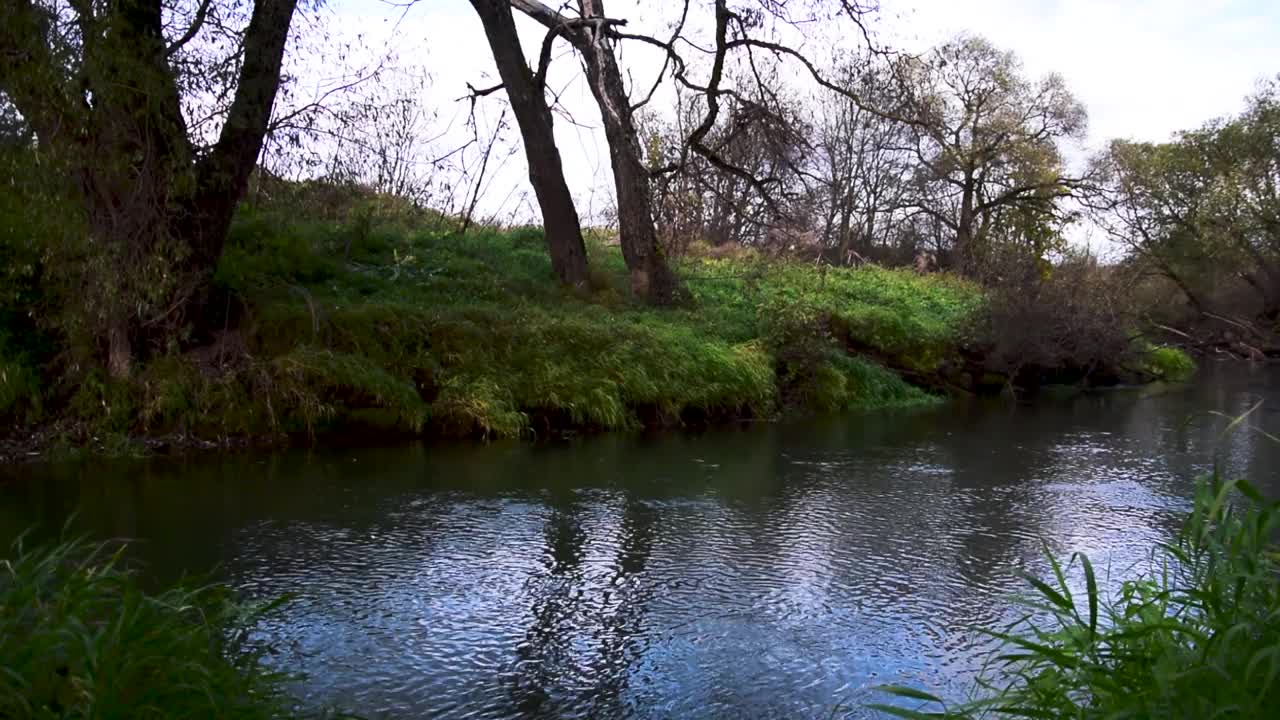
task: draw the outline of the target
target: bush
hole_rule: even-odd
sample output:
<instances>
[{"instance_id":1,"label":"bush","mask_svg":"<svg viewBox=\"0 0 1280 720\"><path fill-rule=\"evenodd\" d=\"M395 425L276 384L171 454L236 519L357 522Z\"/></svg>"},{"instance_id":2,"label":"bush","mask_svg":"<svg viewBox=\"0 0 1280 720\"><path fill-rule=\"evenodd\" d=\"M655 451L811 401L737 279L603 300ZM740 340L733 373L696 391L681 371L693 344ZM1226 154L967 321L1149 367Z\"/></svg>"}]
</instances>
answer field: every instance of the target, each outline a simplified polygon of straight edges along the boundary
<instances>
[{"instance_id":1,"label":"bush","mask_svg":"<svg viewBox=\"0 0 1280 720\"><path fill-rule=\"evenodd\" d=\"M1195 361L1184 351L1178 348L1165 346L1151 348L1147 353L1145 365L1148 371L1157 377L1164 380L1174 382L1188 379L1196 370Z\"/></svg>"},{"instance_id":2,"label":"bush","mask_svg":"<svg viewBox=\"0 0 1280 720\"><path fill-rule=\"evenodd\" d=\"M289 714L292 708L282 689L286 678L261 664L261 650L247 641L249 626L273 605L250 607L234 602L221 587L184 585L152 595L140 590L134 576L122 567L122 550L75 541L42 548L26 548L20 539L0 566L0 718L276 718Z\"/></svg>"},{"instance_id":3,"label":"bush","mask_svg":"<svg viewBox=\"0 0 1280 720\"><path fill-rule=\"evenodd\" d=\"M1138 357L1139 346L1132 341L1132 330L1137 324L1131 296L1131 279L1123 268L1100 265L1088 255L1068 255L1052 267L1029 265L1017 258L1010 260L991 291L991 300L974 333L986 346L988 368L1013 375L1023 374L1031 385L1049 382L1074 382L1094 374L1106 377Z\"/></svg>"},{"instance_id":4,"label":"bush","mask_svg":"<svg viewBox=\"0 0 1280 720\"><path fill-rule=\"evenodd\" d=\"M1047 581L1027 577L1037 595L1026 603L1048 622L1029 622L1006 631L988 631L1004 643L991 659L999 674L979 681L988 697L930 713L898 707L877 706L896 716L1096 718L1271 718L1280 701L1280 560L1276 539L1280 523L1280 503L1266 501L1246 482L1222 482L1215 477L1203 484L1177 541L1156 549L1148 572L1122 584L1115 596L1104 596L1087 557L1076 553L1066 567L1052 560L1053 577ZM942 700L912 689L891 687L885 690L903 699L942 704ZM1073 592L1066 574L1078 562L1086 584L1082 596Z\"/></svg>"}]
</instances>

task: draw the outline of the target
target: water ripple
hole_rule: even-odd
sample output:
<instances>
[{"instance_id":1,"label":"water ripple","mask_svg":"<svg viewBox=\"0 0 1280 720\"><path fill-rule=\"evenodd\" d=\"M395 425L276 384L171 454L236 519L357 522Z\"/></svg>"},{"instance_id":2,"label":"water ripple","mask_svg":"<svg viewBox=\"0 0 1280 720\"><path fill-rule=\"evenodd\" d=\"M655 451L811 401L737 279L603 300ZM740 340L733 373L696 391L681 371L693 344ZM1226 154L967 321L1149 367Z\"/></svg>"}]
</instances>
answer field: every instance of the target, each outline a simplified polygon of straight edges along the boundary
<instances>
[{"instance_id":1,"label":"water ripple","mask_svg":"<svg viewBox=\"0 0 1280 720\"><path fill-rule=\"evenodd\" d=\"M154 539L141 547L151 568L175 575L220 563L224 577L251 597L296 596L287 609L256 628L277 649L272 662L307 675L296 690L310 704L343 708L370 717L497 718L724 718L863 717L879 683L910 684L953 696L965 691L992 641L974 632L1018 617L1010 595L1023 590L1016 572L1045 573L1044 545L1056 553L1087 552L1110 585L1145 562L1147 547L1176 533L1177 513L1187 507L1193 473L1220 459L1273 490L1279 487L1280 451L1251 437L1219 441L1223 426L1204 412L1259 394L1257 377L1230 375L1208 388L1147 398L1119 393L1035 406L947 407L932 413L841 418L803 426L763 425L749 431L649 440L608 438L570 446L317 453L191 466L150 466L129 492L105 492L96 477L75 478L65 492L74 493L103 532ZM44 512L51 482L43 482L9 503L17 514ZM1259 413L1260 422L1280 423L1280 415Z\"/></svg>"}]
</instances>

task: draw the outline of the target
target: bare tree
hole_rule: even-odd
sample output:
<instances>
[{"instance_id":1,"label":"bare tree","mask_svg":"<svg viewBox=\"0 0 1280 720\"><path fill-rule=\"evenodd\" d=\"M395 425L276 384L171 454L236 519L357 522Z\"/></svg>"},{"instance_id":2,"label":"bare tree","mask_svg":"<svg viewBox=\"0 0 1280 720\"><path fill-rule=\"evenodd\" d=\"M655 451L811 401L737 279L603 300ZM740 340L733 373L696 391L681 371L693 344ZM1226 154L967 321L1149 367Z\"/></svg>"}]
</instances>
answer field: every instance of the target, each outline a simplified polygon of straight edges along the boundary
<instances>
[{"instance_id":1,"label":"bare tree","mask_svg":"<svg viewBox=\"0 0 1280 720\"><path fill-rule=\"evenodd\" d=\"M714 246L735 245L758 246L807 229L809 193L799 170L807 167L811 148L806 124L799 119L804 110L796 99L780 94L776 87L763 89L751 75L735 80L736 94L725 99L724 110L704 141L720 161L738 170L729 171L700 154L687 152L688 131L702 120L699 97L680 92L676 122L650 128L652 165L670 169L655 176L662 207L661 218L668 231L696 236ZM774 178L767 195L761 193L751 179ZM778 79L771 73L763 80L772 86Z\"/></svg>"},{"instance_id":2,"label":"bare tree","mask_svg":"<svg viewBox=\"0 0 1280 720\"><path fill-rule=\"evenodd\" d=\"M808 4L766 1L732 10L726 0L714 2L714 41L709 50L694 38L688 0L683 4L669 36L623 32L627 19L606 17L603 0L577 0L572 16L566 6L556 10L536 0L510 0L511 5L547 28L533 80L536 91L543 88L555 41L564 38L583 61L585 76L600 109L609 144L617 197L621 244L632 278L633 291L656 303L672 299L676 280L667 268L658 239L651 177L661 179L699 162L711 167L726 187L710 196L717 219L742 218L749 203L764 205L770 224L791 226L797 224L788 207L804 194L791 192L808 168L795 148L803 144L804 132L797 130L797 118L784 113L776 71L782 58L800 61L816 74L816 67L800 53L774 38L757 37L766 26L766 15L785 25L807 22L794 16L791 8L809 8ZM633 113L650 100L658 86L668 78L702 108L681 139L678 153L667 153L665 163L647 162ZM645 96L632 102L617 61L617 46L626 41L659 48L665 55L663 68ZM872 9L847 1L815 4L833 14L850 16L867 37L861 21ZM704 61L710 67L705 79L695 79L694 66ZM751 223L757 213L745 213Z\"/></svg>"},{"instance_id":3,"label":"bare tree","mask_svg":"<svg viewBox=\"0 0 1280 720\"><path fill-rule=\"evenodd\" d=\"M600 111L609 148L615 186L620 244L630 275L633 294L656 304L665 304L674 300L677 283L665 260L655 231L652 192L633 113L634 108L625 86L616 56L613 26L622 25L627 21L606 17L603 0L577 0L578 17L568 17L536 0L511 0L511 5L548 29L542 46L537 77L541 81L545 78L553 44L557 37L563 37L573 46L583 63L586 78Z\"/></svg>"},{"instance_id":4,"label":"bare tree","mask_svg":"<svg viewBox=\"0 0 1280 720\"><path fill-rule=\"evenodd\" d=\"M869 259L877 247L906 246L908 257L915 253L910 235L902 231L909 218L910 180L915 168L913 160L904 147L909 131L908 125L867 109L864 104L888 106L890 76L882 68L865 71L850 65L839 77L839 83L864 100L856 103L846 95L824 93L817 98L818 122L814 143L816 150L811 159L820 189L816 202L824 245L834 250L834 260L846 264L858 258Z\"/></svg>"}]
</instances>

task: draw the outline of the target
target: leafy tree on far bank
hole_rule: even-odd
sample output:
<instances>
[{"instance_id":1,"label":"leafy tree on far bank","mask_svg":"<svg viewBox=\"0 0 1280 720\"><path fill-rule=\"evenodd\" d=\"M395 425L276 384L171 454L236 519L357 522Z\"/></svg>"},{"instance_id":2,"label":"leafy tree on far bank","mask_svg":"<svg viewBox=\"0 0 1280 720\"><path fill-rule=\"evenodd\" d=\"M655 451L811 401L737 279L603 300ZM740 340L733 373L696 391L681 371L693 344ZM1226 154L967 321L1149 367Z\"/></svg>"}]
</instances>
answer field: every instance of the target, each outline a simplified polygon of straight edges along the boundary
<instances>
[{"instance_id":1,"label":"leafy tree on far bank","mask_svg":"<svg viewBox=\"0 0 1280 720\"><path fill-rule=\"evenodd\" d=\"M281 78L281 65L297 0L254 0L250 6L178 0L3 0L0 4L0 88L34 131L42 161L60 168L84 225L83 241L61 251L69 322L104 359L112 377L128 377L139 353L169 343L196 315L220 256L235 209L258 159ZM216 134L207 120L221 121Z\"/></svg>"},{"instance_id":2,"label":"leafy tree on far bank","mask_svg":"<svg viewBox=\"0 0 1280 720\"><path fill-rule=\"evenodd\" d=\"M951 252L954 266L967 275L977 275L992 242L1002 233L1009 242L1026 242L1043 255L1043 245L1054 237L1063 214L1059 201L1071 195L1081 182L1066 173L1059 143L1083 137L1087 124L1086 110L1067 88L1062 77L1053 73L1035 82L1027 79L1016 56L977 36L960 35L922 58L904 58L893 67L898 93L884 113L905 123L911 132L904 146L914 156L916 193L914 204L922 215L943 225L953 237Z\"/></svg>"},{"instance_id":3,"label":"leafy tree on far bank","mask_svg":"<svg viewBox=\"0 0 1280 720\"><path fill-rule=\"evenodd\" d=\"M1223 313L1253 316L1273 325L1280 317L1280 79L1263 84L1239 116L1213 121L1198 129L1181 133L1167 143L1115 141L1097 162L1103 182L1101 192L1090 204L1096 218L1112 237L1126 245L1134 256L1180 290L1191 307L1199 314L1213 316ZM1240 298L1250 296L1254 299L1246 304Z\"/></svg>"}]
</instances>

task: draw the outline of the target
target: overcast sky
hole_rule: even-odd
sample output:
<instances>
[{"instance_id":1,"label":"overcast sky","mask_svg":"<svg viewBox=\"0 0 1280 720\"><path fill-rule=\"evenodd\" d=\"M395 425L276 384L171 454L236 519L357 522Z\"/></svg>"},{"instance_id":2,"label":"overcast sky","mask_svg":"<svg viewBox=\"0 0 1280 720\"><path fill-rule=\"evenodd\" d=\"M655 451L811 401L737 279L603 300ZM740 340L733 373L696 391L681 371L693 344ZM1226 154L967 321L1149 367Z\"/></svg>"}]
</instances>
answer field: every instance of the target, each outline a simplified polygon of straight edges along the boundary
<instances>
[{"instance_id":1,"label":"overcast sky","mask_svg":"<svg viewBox=\"0 0 1280 720\"><path fill-rule=\"evenodd\" d=\"M882 42L897 49L917 53L963 30L980 34L1021 57L1030 76L1058 71L1089 111L1090 121L1089 147L1099 147L1112 137L1162 141L1172 133L1238 110L1261 77L1280 73L1280 0L882 0L880 18L873 24ZM398 53L402 63L414 63L432 75L428 98L444 123L465 116L465 103L454 102L466 92L466 82L480 85L496 76L481 26L467 0L421 0L406 13L380 0L341 0L330 7L343 31L363 31L373 44L388 42ZM586 87L577 81L577 62L568 56L554 63L550 86L564 90L562 102L585 128L558 121L557 135L571 185L583 215L593 216L609 191L608 161L598 116ZM631 19L632 28L658 29L675 3L664 0L611 0L605 5L611 16ZM523 158L518 153L508 162L485 204L511 211L514 197L525 191ZM653 71L655 57L638 48L624 51L624 64L632 69L639 83ZM527 54L535 53L542 36L541 29L518 15Z\"/></svg>"}]
</instances>

